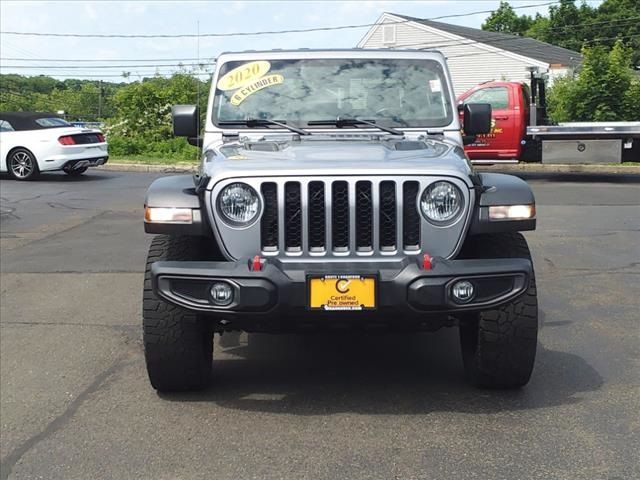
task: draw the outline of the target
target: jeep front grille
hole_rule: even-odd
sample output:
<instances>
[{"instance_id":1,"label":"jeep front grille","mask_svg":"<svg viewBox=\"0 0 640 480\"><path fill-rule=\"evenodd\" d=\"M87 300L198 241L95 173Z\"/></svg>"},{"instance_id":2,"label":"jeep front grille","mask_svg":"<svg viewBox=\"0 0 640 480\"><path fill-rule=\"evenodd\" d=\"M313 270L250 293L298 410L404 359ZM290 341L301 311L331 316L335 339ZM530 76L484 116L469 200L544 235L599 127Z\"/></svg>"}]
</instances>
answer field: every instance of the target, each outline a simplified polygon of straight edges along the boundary
<instances>
[{"instance_id":1,"label":"jeep front grille","mask_svg":"<svg viewBox=\"0 0 640 480\"><path fill-rule=\"evenodd\" d=\"M278 252L285 255L316 254L349 255L354 253L358 255L393 253L400 250L417 252L420 248L421 232L421 219L417 205L420 186L418 181L368 180L343 179L331 181L309 181L263 182L261 188L264 204L261 222L261 243L263 253Z\"/></svg>"}]
</instances>

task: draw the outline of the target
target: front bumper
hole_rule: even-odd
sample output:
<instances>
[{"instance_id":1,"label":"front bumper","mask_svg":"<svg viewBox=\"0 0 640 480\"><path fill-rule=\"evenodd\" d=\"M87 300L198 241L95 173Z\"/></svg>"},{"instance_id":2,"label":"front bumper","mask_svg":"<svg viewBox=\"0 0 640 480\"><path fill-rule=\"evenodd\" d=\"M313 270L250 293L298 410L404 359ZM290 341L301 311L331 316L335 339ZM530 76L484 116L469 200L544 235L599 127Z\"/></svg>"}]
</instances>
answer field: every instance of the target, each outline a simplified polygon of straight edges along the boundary
<instances>
[{"instance_id":1,"label":"front bumper","mask_svg":"<svg viewBox=\"0 0 640 480\"><path fill-rule=\"evenodd\" d=\"M193 311L207 313L230 321L251 320L269 321L280 318L295 318L301 322L324 318L369 318L386 319L392 322L408 319L419 320L428 315L441 317L465 312L488 310L515 299L527 289L532 273L532 263L526 259L449 260L435 258L431 270L424 270L416 259L405 258L397 261L362 262L292 263L269 259L260 271L251 271L249 259L236 262L157 262L152 265L152 283L155 294L167 301ZM377 304L375 310L357 311L326 311L310 309L308 279L315 276L354 275L375 276L377 289ZM215 281L225 281L234 288L234 300L226 307L215 306L210 296L210 288ZM463 279L473 282L476 294L470 302L462 304L455 301L451 292L453 283Z\"/></svg>"}]
</instances>

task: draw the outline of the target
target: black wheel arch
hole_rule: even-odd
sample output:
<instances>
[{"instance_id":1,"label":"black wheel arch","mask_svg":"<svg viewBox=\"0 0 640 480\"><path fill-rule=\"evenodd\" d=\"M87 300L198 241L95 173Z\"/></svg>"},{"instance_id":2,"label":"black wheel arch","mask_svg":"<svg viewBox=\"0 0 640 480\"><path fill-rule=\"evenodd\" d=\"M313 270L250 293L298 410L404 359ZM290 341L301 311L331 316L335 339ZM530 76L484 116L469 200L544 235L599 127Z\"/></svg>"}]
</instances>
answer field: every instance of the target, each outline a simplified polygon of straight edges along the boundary
<instances>
[{"instance_id":1,"label":"black wheel arch","mask_svg":"<svg viewBox=\"0 0 640 480\"><path fill-rule=\"evenodd\" d=\"M145 208L187 208L193 210L193 220L191 224L149 223L145 221L145 233L184 236L197 236L210 237L213 242L213 231L210 225L202 193L198 192L192 176L188 175L175 175L156 179L148 188L145 199Z\"/></svg>"},{"instance_id":2,"label":"black wheel arch","mask_svg":"<svg viewBox=\"0 0 640 480\"><path fill-rule=\"evenodd\" d=\"M489 207L494 206L527 205L535 205L535 196L530 186L522 179L513 175L483 172L474 176L473 180L476 187L477 196L468 235L492 234L536 230L536 218L520 220L511 220L489 221Z\"/></svg>"}]
</instances>

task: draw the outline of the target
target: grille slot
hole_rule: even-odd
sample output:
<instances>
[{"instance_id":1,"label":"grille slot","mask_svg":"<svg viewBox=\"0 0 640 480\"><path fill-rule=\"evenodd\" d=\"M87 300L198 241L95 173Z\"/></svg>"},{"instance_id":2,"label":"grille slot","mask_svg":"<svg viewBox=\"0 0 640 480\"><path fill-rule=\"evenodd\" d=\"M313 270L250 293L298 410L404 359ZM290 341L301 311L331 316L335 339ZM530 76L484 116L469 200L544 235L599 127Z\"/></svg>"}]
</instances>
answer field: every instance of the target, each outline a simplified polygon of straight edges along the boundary
<instances>
[{"instance_id":1,"label":"grille slot","mask_svg":"<svg viewBox=\"0 0 640 480\"><path fill-rule=\"evenodd\" d=\"M288 251L293 251L297 252L302 250L302 218L301 191L299 182L287 182L285 185L285 249Z\"/></svg>"},{"instance_id":2,"label":"grille slot","mask_svg":"<svg viewBox=\"0 0 640 480\"><path fill-rule=\"evenodd\" d=\"M337 181L332 183L332 246L335 251L347 251L349 246L349 204L348 191L349 189L347 181Z\"/></svg>"},{"instance_id":3,"label":"grille slot","mask_svg":"<svg viewBox=\"0 0 640 480\"><path fill-rule=\"evenodd\" d=\"M262 184L261 189L264 201L264 210L261 222L261 242L263 250L268 251L275 251L278 247L278 217L277 194L277 185L272 182L267 182Z\"/></svg>"},{"instance_id":4,"label":"grille slot","mask_svg":"<svg viewBox=\"0 0 640 480\"><path fill-rule=\"evenodd\" d=\"M419 183L415 181L406 181L403 186L403 244L405 249L410 250L415 250L419 249L420 243L420 216L417 205L417 198L419 190Z\"/></svg>"},{"instance_id":5,"label":"grille slot","mask_svg":"<svg viewBox=\"0 0 640 480\"><path fill-rule=\"evenodd\" d=\"M384 181L380 183L380 209L379 213L380 225L380 250L394 250L396 247L396 230L397 224L396 191L395 193L396 186L394 181Z\"/></svg>"},{"instance_id":6,"label":"grille slot","mask_svg":"<svg viewBox=\"0 0 640 480\"><path fill-rule=\"evenodd\" d=\"M373 209L372 186L371 182L367 181L358 181L356 184L356 248L361 251L371 251L373 248L373 229L372 225L373 217Z\"/></svg>"},{"instance_id":7,"label":"grille slot","mask_svg":"<svg viewBox=\"0 0 640 480\"><path fill-rule=\"evenodd\" d=\"M263 205L259 228L259 244L256 249L266 256L353 257L375 256L394 257L406 254L420 254L427 234L430 239L432 233L421 215L419 202L420 194L431 181L411 176L362 178L342 176L334 179L317 176L309 178L266 178L255 183L253 187L260 192ZM450 240L438 231L434 235L434 242L441 242Z\"/></svg>"},{"instance_id":8,"label":"grille slot","mask_svg":"<svg viewBox=\"0 0 640 480\"><path fill-rule=\"evenodd\" d=\"M308 190L308 229L309 247L311 251L324 251L326 248L326 222L325 195L325 187L324 182L318 181L313 181L309 183Z\"/></svg>"}]
</instances>

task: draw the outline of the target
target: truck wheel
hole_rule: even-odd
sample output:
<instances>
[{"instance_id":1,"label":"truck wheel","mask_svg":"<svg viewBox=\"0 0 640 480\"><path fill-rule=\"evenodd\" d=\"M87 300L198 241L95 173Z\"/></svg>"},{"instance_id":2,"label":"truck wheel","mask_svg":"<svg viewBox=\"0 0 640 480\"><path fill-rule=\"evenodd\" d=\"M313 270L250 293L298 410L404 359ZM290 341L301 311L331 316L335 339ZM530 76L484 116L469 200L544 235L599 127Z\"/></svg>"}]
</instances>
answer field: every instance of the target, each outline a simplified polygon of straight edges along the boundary
<instances>
[{"instance_id":1,"label":"truck wheel","mask_svg":"<svg viewBox=\"0 0 640 480\"><path fill-rule=\"evenodd\" d=\"M460 322L460 330L461 344L465 374L474 385L481 387L511 389L521 387L529 381L533 369L537 347L538 313L535 275L532 275L527 291L515 300L496 309L482 312ZM466 258L531 258L526 239L519 233L500 234L475 236L469 238L469 244L462 252Z\"/></svg>"},{"instance_id":2,"label":"truck wheel","mask_svg":"<svg viewBox=\"0 0 640 480\"><path fill-rule=\"evenodd\" d=\"M154 294L151 281L151 264L157 261L183 261L203 259L205 250L200 237L183 237L159 235L153 239L148 254L145 273L143 300L143 339L146 364L150 382L155 389L162 392L196 390L205 388L210 383L213 351L213 332L210 322L205 318L162 300Z\"/></svg>"}]
</instances>

